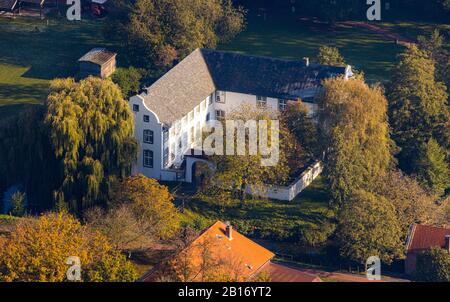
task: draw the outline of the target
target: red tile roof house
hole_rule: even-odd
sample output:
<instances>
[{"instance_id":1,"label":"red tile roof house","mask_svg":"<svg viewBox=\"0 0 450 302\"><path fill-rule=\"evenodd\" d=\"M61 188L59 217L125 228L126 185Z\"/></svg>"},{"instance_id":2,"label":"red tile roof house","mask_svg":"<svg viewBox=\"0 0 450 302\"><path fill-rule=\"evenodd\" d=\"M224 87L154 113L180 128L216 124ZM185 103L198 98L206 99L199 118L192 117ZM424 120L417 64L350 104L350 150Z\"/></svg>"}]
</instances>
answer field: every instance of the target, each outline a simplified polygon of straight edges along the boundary
<instances>
[{"instance_id":1,"label":"red tile roof house","mask_svg":"<svg viewBox=\"0 0 450 302\"><path fill-rule=\"evenodd\" d=\"M199 247L204 242L211 239L215 245L211 245L211 254L220 259L232 259L232 261L224 261L227 265L234 266L230 269L234 271L239 270L239 274L241 281L251 281L263 272L269 276L271 282L322 282L318 276L300 271L283 265L271 262L275 254L261 246L234 230L229 224L218 221L205 230L191 243L182 251L188 250L190 268L194 271L191 281L202 281L201 271L201 259ZM142 277L140 281L147 282L152 282L160 280L165 274L161 272L161 268L157 266ZM173 257L176 259L181 253ZM217 268L220 270L229 268Z\"/></svg>"},{"instance_id":2,"label":"red tile roof house","mask_svg":"<svg viewBox=\"0 0 450 302\"><path fill-rule=\"evenodd\" d=\"M410 235L408 239L406 256L405 265L405 273L409 275L413 274L416 268L417 255L429 249L436 247L444 248L450 252L450 229L424 225L414 224L411 229Z\"/></svg>"}]
</instances>

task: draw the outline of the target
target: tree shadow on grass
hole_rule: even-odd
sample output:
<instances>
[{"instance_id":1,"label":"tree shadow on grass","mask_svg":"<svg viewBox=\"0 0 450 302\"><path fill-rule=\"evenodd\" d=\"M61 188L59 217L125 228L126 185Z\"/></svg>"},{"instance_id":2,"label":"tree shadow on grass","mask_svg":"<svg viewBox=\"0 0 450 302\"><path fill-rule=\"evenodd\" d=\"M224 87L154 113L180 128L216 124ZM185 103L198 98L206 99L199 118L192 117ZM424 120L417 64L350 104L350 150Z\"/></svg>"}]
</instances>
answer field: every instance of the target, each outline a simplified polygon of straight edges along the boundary
<instances>
[{"instance_id":1,"label":"tree shadow on grass","mask_svg":"<svg viewBox=\"0 0 450 302\"><path fill-rule=\"evenodd\" d=\"M0 105L7 105L12 101L18 103L18 102L39 103L44 101L48 93L48 84L33 84L29 85L11 84L0 84Z\"/></svg>"}]
</instances>

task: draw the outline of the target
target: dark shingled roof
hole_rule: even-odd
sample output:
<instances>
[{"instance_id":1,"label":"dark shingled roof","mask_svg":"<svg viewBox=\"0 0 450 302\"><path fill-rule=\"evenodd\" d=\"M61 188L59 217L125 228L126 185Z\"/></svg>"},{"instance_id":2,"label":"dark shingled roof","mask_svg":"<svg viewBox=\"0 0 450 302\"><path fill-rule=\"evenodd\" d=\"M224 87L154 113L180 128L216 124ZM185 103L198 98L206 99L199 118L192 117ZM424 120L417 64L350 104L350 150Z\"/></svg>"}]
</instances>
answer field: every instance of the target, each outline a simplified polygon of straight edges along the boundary
<instances>
[{"instance_id":1,"label":"dark shingled roof","mask_svg":"<svg viewBox=\"0 0 450 302\"><path fill-rule=\"evenodd\" d=\"M94 63L100 65L102 65L106 63L115 57L117 54L113 52L109 51L104 48L95 48L91 50L78 60L80 62L89 62Z\"/></svg>"},{"instance_id":2,"label":"dark shingled roof","mask_svg":"<svg viewBox=\"0 0 450 302\"><path fill-rule=\"evenodd\" d=\"M0 0L0 10L5 10L12 11L16 5L18 1L19 0Z\"/></svg>"},{"instance_id":3,"label":"dark shingled roof","mask_svg":"<svg viewBox=\"0 0 450 302\"><path fill-rule=\"evenodd\" d=\"M147 107L158 115L162 123L170 124L184 116L216 90L225 91L285 99L296 99L300 97L302 90L319 87L324 79L346 74L346 67L336 67L311 64L307 66L303 61L291 61L266 57L245 55L233 52L228 52L205 49L197 49L147 89L147 93L142 95Z\"/></svg>"}]
</instances>

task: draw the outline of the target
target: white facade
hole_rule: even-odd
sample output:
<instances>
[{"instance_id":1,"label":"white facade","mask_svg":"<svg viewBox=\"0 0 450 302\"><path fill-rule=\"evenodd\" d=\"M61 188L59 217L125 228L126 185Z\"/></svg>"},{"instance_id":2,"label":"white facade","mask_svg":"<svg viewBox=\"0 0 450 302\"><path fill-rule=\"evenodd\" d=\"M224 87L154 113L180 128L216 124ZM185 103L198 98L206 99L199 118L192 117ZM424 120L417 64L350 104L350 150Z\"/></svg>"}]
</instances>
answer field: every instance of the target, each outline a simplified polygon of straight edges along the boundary
<instances>
[{"instance_id":1,"label":"white facade","mask_svg":"<svg viewBox=\"0 0 450 302\"><path fill-rule=\"evenodd\" d=\"M169 125L163 125L159 120L158 116L147 107L142 96L135 96L131 98L129 103L135 115L135 136L139 145L139 152L138 159L133 168L133 174L142 174L148 177L166 181L192 181L191 165L186 166L185 159L186 153L195 148L195 138L202 130L208 120L214 120L219 117L223 117L243 105L265 105L268 109L279 110L287 100L281 100L273 98L232 92L216 91L201 102L185 116ZM316 110L318 105L310 103L305 103L313 114ZM152 137L151 141L148 136Z\"/></svg>"}]
</instances>

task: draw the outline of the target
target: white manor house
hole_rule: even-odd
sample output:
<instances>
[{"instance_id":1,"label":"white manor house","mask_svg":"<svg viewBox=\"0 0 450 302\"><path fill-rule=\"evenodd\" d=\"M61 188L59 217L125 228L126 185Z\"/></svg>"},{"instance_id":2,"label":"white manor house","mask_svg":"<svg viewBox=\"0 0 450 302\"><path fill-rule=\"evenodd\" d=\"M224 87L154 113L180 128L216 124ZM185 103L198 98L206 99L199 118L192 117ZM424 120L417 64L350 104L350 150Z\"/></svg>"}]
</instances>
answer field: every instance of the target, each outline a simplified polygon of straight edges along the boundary
<instances>
[{"instance_id":1,"label":"white manor house","mask_svg":"<svg viewBox=\"0 0 450 302\"><path fill-rule=\"evenodd\" d=\"M201 157L192 154L192 150L195 146L195 137L205 125L207 121L225 117L230 112L244 104L248 104L275 110L284 110L287 102L302 99L313 114L318 106L314 102L315 97L320 90L323 79L339 76L348 78L353 75L351 67L338 67L310 64L308 59L301 61L292 61L205 49L197 49L174 67L141 94L131 97L129 102L135 115L135 136L138 141L139 149L138 159L133 168L133 174L140 174L163 181L193 182L195 162L204 161Z\"/></svg>"}]
</instances>

